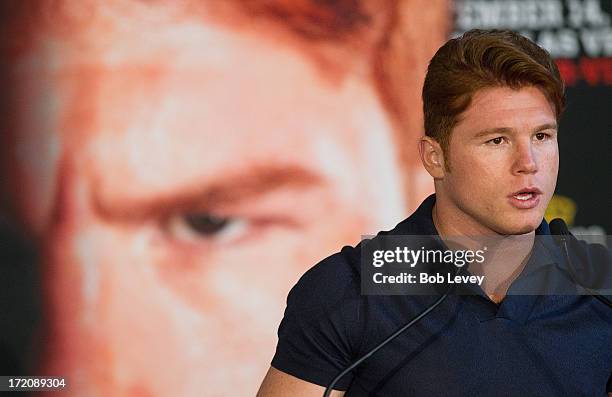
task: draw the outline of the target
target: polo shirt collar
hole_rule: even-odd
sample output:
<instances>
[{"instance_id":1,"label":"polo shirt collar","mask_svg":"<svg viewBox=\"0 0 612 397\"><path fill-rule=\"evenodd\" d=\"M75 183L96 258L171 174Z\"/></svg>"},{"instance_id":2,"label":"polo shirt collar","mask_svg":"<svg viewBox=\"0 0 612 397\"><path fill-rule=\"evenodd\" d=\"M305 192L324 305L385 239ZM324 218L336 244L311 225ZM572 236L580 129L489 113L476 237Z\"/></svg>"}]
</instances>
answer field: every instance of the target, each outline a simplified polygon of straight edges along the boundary
<instances>
[{"instance_id":1,"label":"polo shirt collar","mask_svg":"<svg viewBox=\"0 0 612 397\"><path fill-rule=\"evenodd\" d=\"M499 305L492 302L480 287L476 287L476 296L463 296L474 304L475 313L480 321L486 321L498 318L503 318L521 323L525 323L532 313L535 305L542 297L533 293L533 289L531 294L522 294L521 291L530 291L526 288L538 288L532 285L522 284L527 281L534 282L551 282L547 279L543 280L537 278L547 273L547 270L557 266L560 260L554 241L550 235L550 230L547 222L543 220L535 231L536 238L532 252L524 269L514 282L510 286L507 294ZM432 217L432 212L436 199L434 194L428 196L412 215L397 226L396 230L397 234L414 235L424 235L439 236Z\"/></svg>"}]
</instances>

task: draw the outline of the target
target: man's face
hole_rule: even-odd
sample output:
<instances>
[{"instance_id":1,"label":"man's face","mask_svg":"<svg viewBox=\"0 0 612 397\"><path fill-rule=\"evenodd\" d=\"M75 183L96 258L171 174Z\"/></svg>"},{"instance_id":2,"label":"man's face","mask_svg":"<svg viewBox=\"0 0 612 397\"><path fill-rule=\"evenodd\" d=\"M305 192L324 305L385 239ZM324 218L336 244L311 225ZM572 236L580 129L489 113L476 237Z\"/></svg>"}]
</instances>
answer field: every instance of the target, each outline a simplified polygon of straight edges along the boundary
<instances>
[{"instance_id":1,"label":"man's face","mask_svg":"<svg viewBox=\"0 0 612 397\"><path fill-rule=\"evenodd\" d=\"M21 151L25 195L53 174L54 213L44 234L44 274L49 331L46 360L41 372L69 377L72 396L165 395L253 395L271 359L288 289L305 270L346 243L355 243L359 235L393 225L405 212L388 118L369 79L352 73L333 85L302 51L251 33L237 33L218 26L158 24L155 29L133 26L134 35L94 31L88 47L70 48L69 43L53 42L54 58L34 52L18 70L25 87L21 101L34 105L21 109L21 126L27 126ZM33 129L52 133L57 146L47 166L31 168L41 149ZM50 197L29 196L27 210L34 214ZM37 120L31 121L32 107L43 107Z\"/></svg>"},{"instance_id":2,"label":"man's face","mask_svg":"<svg viewBox=\"0 0 612 397\"><path fill-rule=\"evenodd\" d=\"M527 87L517 90L506 87L496 87L481 90L476 93L469 108L461 115L460 120L452 132L449 148L450 167L440 184L446 216L466 234L477 235L495 233L507 235L528 233L537 228L543 218L544 212L555 188L559 162L556 120L552 106L540 90L533 87Z\"/></svg>"}]
</instances>

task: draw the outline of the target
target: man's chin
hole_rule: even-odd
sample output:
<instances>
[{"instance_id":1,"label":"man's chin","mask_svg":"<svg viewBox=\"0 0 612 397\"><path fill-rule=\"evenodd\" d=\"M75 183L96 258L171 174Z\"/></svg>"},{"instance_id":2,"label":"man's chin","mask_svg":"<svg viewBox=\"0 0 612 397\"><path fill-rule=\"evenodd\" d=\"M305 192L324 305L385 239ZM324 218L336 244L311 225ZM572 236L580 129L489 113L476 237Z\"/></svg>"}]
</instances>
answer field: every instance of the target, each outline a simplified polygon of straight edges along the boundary
<instances>
[{"instance_id":1,"label":"man's chin","mask_svg":"<svg viewBox=\"0 0 612 397\"><path fill-rule=\"evenodd\" d=\"M522 235L530 233L536 230L539 226L541 222L541 218L540 220L526 221L525 220L511 223L507 223L498 228L497 233L504 235Z\"/></svg>"},{"instance_id":2,"label":"man's chin","mask_svg":"<svg viewBox=\"0 0 612 397\"><path fill-rule=\"evenodd\" d=\"M512 232L507 234L512 235L523 235L534 232L537 228L538 227L526 226L525 227L516 229Z\"/></svg>"}]
</instances>

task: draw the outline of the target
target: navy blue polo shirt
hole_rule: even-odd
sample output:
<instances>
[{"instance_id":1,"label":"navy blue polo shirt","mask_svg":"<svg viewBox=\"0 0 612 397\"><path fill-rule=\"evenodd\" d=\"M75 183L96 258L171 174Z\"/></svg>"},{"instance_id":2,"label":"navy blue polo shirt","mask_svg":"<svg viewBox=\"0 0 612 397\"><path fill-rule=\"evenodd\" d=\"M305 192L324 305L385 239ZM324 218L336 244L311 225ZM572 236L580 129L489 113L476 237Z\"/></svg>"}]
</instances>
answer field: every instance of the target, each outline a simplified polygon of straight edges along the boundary
<instances>
[{"instance_id":1,"label":"navy blue polo shirt","mask_svg":"<svg viewBox=\"0 0 612 397\"><path fill-rule=\"evenodd\" d=\"M483 293L471 295L451 295L425 318L368 359L336 385L336 389L346 390L345 396L464 396L487 395L520 396L605 396L607 391L612 391L612 314L609 308L590 296L578 295L507 295L498 306ZM328 385L337 374L434 302L438 296L362 295L360 288L360 245L344 247L341 251L325 259L309 270L290 291L284 316L278 331L279 340L272 364L274 368L309 382L323 386ZM412 215L386 234L409 235L437 235L431 215L436 196L430 196ZM535 233L541 235L549 234L548 226L544 220ZM528 263L524 271L534 271Z\"/></svg>"}]
</instances>

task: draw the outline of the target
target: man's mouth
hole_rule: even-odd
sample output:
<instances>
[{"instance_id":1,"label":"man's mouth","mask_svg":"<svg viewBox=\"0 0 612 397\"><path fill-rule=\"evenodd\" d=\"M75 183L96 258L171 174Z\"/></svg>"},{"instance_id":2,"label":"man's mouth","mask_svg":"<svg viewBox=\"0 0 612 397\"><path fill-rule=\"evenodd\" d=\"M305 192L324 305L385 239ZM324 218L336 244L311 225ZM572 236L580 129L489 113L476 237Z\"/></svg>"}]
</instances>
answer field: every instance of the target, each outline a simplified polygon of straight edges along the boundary
<instances>
[{"instance_id":1,"label":"man's mouth","mask_svg":"<svg viewBox=\"0 0 612 397\"><path fill-rule=\"evenodd\" d=\"M528 187L520 190L511 194L511 196L521 200L526 200L536 195L542 194L542 192L539 188L535 187Z\"/></svg>"},{"instance_id":2,"label":"man's mouth","mask_svg":"<svg viewBox=\"0 0 612 397\"><path fill-rule=\"evenodd\" d=\"M519 200L524 201L528 200L533 197L534 193L529 192L527 193L520 193L512 196Z\"/></svg>"},{"instance_id":3,"label":"man's mouth","mask_svg":"<svg viewBox=\"0 0 612 397\"><path fill-rule=\"evenodd\" d=\"M542 191L535 187L529 187L520 190L509 195L510 200L513 205L518 208L523 209L528 209L533 208L537 206L539 202L539 197L542 193Z\"/></svg>"}]
</instances>

